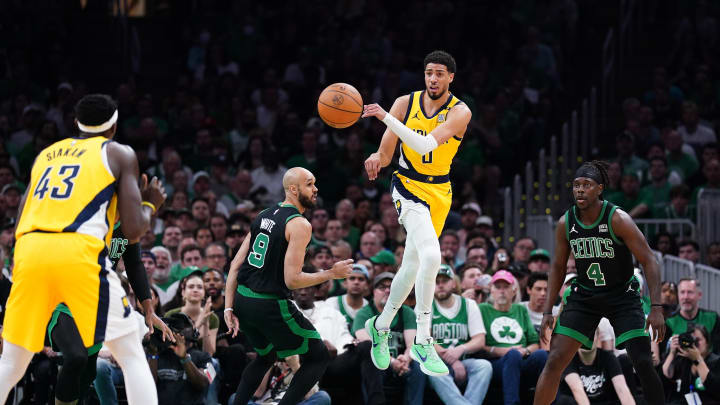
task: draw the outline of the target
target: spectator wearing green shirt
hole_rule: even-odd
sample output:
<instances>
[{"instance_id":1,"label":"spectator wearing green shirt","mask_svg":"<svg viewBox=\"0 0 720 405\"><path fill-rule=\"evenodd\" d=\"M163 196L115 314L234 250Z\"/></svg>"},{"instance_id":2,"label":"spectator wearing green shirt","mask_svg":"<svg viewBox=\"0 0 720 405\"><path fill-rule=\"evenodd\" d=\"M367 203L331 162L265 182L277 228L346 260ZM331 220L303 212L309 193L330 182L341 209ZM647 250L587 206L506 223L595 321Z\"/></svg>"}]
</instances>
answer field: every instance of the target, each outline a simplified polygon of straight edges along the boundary
<instances>
[{"instance_id":1,"label":"spectator wearing green shirt","mask_svg":"<svg viewBox=\"0 0 720 405\"><path fill-rule=\"evenodd\" d=\"M658 215L653 216L657 218L680 219L688 219L694 222L696 215L696 207L690 204L691 198L690 188L686 184L681 184L671 188L670 193L670 204L665 207ZM686 237L691 235L687 234L680 236Z\"/></svg>"},{"instance_id":2,"label":"spectator wearing green shirt","mask_svg":"<svg viewBox=\"0 0 720 405\"><path fill-rule=\"evenodd\" d=\"M204 251L197 244L191 244L183 247L181 253L181 260L180 264L172 267L170 272L169 279L173 282L177 281L185 277L194 271L203 267L205 259L204 256Z\"/></svg>"},{"instance_id":3,"label":"spectator wearing green shirt","mask_svg":"<svg viewBox=\"0 0 720 405\"><path fill-rule=\"evenodd\" d=\"M647 214L654 218L662 218L666 207L670 204L670 193L671 187L667 177L667 160L663 157L655 157L650 160L649 175L651 183L640 190L641 202L634 210L637 216L647 216Z\"/></svg>"},{"instance_id":4,"label":"spectator wearing green shirt","mask_svg":"<svg viewBox=\"0 0 720 405\"><path fill-rule=\"evenodd\" d=\"M692 177L698 171L698 163L696 159L683 151L683 138L676 130L672 129L666 132L664 138L664 142L666 150L668 167L670 171L678 173L683 180L684 181Z\"/></svg>"},{"instance_id":5,"label":"spectator wearing green shirt","mask_svg":"<svg viewBox=\"0 0 720 405\"><path fill-rule=\"evenodd\" d=\"M699 302L702 297L702 291L699 281L691 278L682 278L677 285L678 293L679 309L674 315L666 320L666 324L668 328L666 335L668 338L688 331L690 323L703 325L709 332L710 336L710 343L712 350L715 354L720 354L720 317L717 312L712 311L699 308Z\"/></svg>"},{"instance_id":6,"label":"spectator wearing green shirt","mask_svg":"<svg viewBox=\"0 0 720 405\"><path fill-rule=\"evenodd\" d=\"M415 314L410 307L403 305L390 326L391 336L388 343L391 358L390 367L379 374L381 381L376 381L376 385L368 386L364 380L365 403L372 404L386 403L383 386L398 378L404 381L404 404L408 405L413 404L422 405L426 378L420 369L418 363L411 359L409 354L411 343L415 338L417 328ZM372 317L380 314L388 300L390 292L390 288L394 274L387 272L376 275L373 282L373 298L368 305L358 311L353 322L352 331L359 342L372 341L365 329L365 322ZM397 403L389 400L387 403ZM366 356L370 356L369 349Z\"/></svg>"},{"instance_id":7,"label":"spectator wearing green shirt","mask_svg":"<svg viewBox=\"0 0 720 405\"><path fill-rule=\"evenodd\" d=\"M635 171L630 171L626 169L621 179L621 188L622 194L618 196L613 196L612 200L608 198L608 200L630 214L631 217L635 218L643 214L641 208L636 210L644 202L640 192L640 182L639 177Z\"/></svg>"},{"instance_id":8,"label":"spectator wearing green shirt","mask_svg":"<svg viewBox=\"0 0 720 405\"><path fill-rule=\"evenodd\" d=\"M527 392L536 382L547 360L547 351L539 349L539 337L531 321L527 309L521 305L512 303L512 298L516 292L515 287L515 279L510 272L501 269L492 276L490 293L493 304L485 303L479 305L480 310L487 334L486 339L486 348L489 353L491 363L493 367L493 383L502 385L504 404L520 405L520 392ZM521 386L521 382L531 382L531 386Z\"/></svg>"},{"instance_id":9,"label":"spectator wearing green shirt","mask_svg":"<svg viewBox=\"0 0 720 405\"><path fill-rule=\"evenodd\" d=\"M643 175L649 166L647 161L635 155L634 138L632 134L628 131L624 131L616 137L616 148L618 155L614 161L617 161L621 163L625 172L635 172L639 178Z\"/></svg>"}]
</instances>

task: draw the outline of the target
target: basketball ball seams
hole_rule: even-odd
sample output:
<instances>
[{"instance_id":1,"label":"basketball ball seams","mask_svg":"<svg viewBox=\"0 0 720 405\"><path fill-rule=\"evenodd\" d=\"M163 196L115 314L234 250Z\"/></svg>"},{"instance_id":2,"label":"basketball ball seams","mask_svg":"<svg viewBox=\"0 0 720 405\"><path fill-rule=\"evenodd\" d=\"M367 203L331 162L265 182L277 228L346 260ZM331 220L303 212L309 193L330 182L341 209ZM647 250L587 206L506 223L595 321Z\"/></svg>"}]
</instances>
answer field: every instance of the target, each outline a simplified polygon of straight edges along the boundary
<instances>
[{"instance_id":1,"label":"basketball ball seams","mask_svg":"<svg viewBox=\"0 0 720 405\"><path fill-rule=\"evenodd\" d=\"M336 107L336 106L331 105L319 100L318 103L334 109L345 112L356 114L360 114L362 113L362 109L361 111L356 111L348 110Z\"/></svg>"},{"instance_id":2,"label":"basketball ball seams","mask_svg":"<svg viewBox=\"0 0 720 405\"><path fill-rule=\"evenodd\" d=\"M361 102L359 102L353 97L351 93L339 90L336 90L328 88L323 91L323 93L328 92L334 92L339 93L350 98L353 101L360 107L362 108L363 107Z\"/></svg>"}]
</instances>

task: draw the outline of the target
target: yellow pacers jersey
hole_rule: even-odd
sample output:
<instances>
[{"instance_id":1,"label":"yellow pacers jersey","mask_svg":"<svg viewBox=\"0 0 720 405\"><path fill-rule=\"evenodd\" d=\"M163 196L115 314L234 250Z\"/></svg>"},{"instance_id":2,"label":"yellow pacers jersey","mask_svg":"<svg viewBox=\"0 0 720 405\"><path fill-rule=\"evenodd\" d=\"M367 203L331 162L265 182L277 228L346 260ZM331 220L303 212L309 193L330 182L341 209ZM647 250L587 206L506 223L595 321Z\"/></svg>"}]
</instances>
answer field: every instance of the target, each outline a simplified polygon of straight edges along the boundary
<instances>
[{"instance_id":1,"label":"yellow pacers jersey","mask_svg":"<svg viewBox=\"0 0 720 405\"><path fill-rule=\"evenodd\" d=\"M37 157L31 171L31 180L27 193L26 201L16 231L16 239L20 239L24 234L36 231L54 233L79 233L95 237L103 241L106 246L110 245L112 234L111 230L115 219L117 200L115 189L116 184L107 159L107 145L110 141L104 137L99 136L90 138L70 138L59 141L43 150Z\"/></svg>"},{"instance_id":2,"label":"yellow pacers jersey","mask_svg":"<svg viewBox=\"0 0 720 405\"><path fill-rule=\"evenodd\" d=\"M401 144L400 167L425 175L442 176L449 174L452 161L459 147L463 134L456 134L443 144L439 146L434 150L425 155L420 155L405 144ZM403 122L407 127L422 135L426 136L447 119L448 112L461 101L451 94L446 103L436 111L434 115L430 116L425 112L422 102L424 91L417 91L410 94L407 113Z\"/></svg>"}]
</instances>

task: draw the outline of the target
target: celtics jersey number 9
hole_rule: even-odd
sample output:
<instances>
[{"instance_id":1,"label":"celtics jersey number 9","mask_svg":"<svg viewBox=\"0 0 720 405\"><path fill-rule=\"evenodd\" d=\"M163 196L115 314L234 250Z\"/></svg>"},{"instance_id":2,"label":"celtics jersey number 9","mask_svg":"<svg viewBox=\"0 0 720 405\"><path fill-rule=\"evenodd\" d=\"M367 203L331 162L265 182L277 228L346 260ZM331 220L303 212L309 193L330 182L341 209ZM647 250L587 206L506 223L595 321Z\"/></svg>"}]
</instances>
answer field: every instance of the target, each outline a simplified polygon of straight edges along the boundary
<instances>
[{"instance_id":1,"label":"celtics jersey number 9","mask_svg":"<svg viewBox=\"0 0 720 405\"><path fill-rule=\"evenodd\" d=\"M285 228L288 221L301 215L296 207L286 204L278 204L277 206L266 209L258 215L251 225L250 236L250 244L247 257L239 269L238 278L238 284L246 286L255 292L273 294L283 297L287 297L291 294L284 281L284 264L288 243L285 233Z\"/></svg>"}]
</instances>

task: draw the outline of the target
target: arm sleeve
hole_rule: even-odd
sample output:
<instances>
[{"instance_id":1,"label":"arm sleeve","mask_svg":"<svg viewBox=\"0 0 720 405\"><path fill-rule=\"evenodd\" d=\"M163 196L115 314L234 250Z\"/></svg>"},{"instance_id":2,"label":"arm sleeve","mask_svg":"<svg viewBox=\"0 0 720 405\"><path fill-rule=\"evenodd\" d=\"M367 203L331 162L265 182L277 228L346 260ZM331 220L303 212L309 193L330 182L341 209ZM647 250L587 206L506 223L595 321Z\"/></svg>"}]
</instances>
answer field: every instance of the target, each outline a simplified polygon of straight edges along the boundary
<instances>
[{"instance_id":1,"label":"arm sleeve","mask_svg":"<svg viewBox=\"0 0 720 405\"><path fill-rule=\"evenodd\" d=\"M122 258L124 262L128 280L138 300L141 301L151 298L147 276L145 268L140 258L140 250L138 242L129 245L123 254Z\"/></svg>"},{"instance_id":2,"label":"arm sleeve","mask_svg":"<svg viewBox=\"0 0 720 405\"><path fill-rule=\"evenodd\" d=\"M438 144L434 137L430 134L422 135L414 131L406 126L389 113L388 112L382 122L386 124L388 128L413 150L419 154L422 155L426 154L438 147Z\"/></svg>"}]
</instances>

